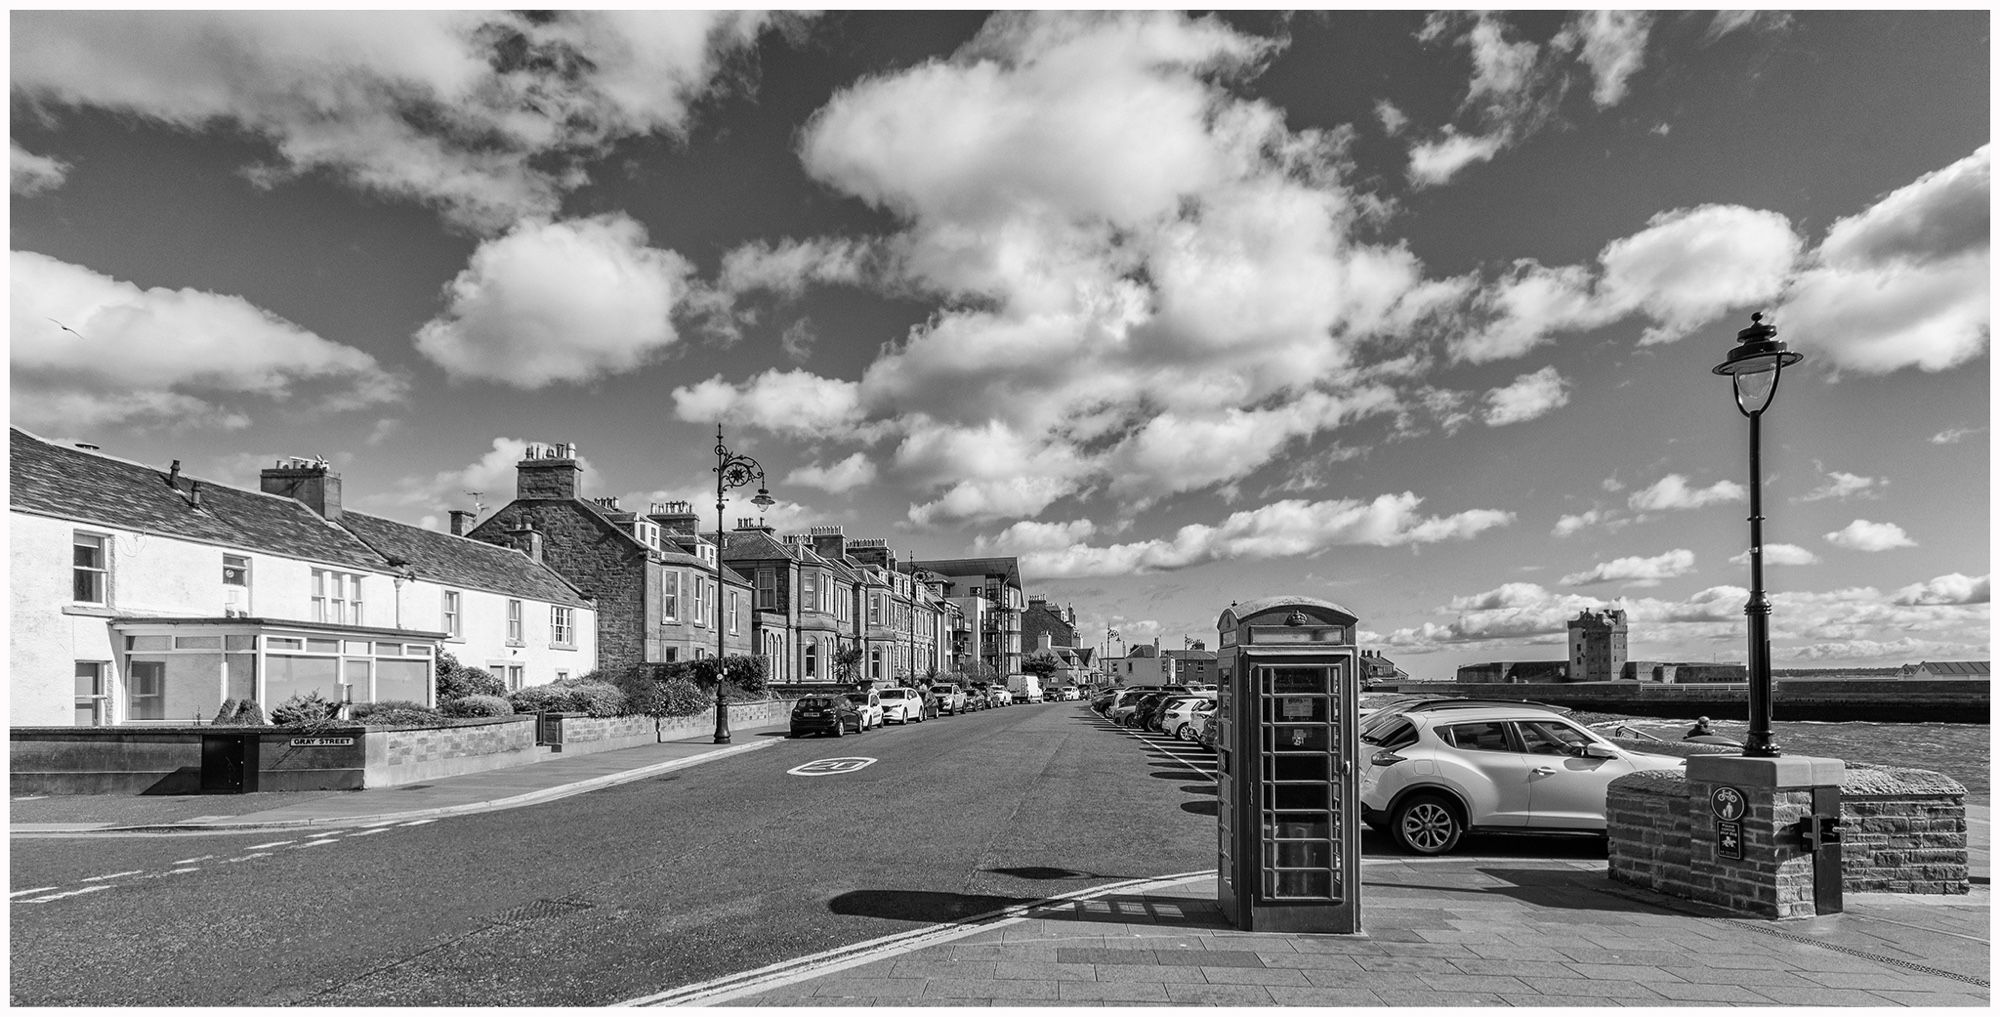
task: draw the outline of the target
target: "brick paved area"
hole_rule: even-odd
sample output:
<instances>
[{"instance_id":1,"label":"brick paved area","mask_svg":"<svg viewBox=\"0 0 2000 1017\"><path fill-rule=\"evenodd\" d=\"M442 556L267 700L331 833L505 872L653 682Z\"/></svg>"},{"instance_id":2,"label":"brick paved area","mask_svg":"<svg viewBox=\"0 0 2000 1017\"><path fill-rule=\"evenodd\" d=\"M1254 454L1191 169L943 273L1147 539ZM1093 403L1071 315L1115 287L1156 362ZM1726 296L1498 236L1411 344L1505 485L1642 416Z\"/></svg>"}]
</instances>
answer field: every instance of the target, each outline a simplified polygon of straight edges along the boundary
<instances>
[{"instance_id":1,"label":"brick paved area","mask_svg":"<svg viewBox=\"0 0 2000 1017\"><path fill-rule=\"evenodd\" d=\"M1846 914L1785 923L1724 917L1710 908L1611 883L1600 860L1369 860L1361 936L1250 934L1231 930L1215 904L1212 878L1149 893L1070 903L1005 926L727 1001L754 1006L1189 1005L1264 1006L1660 1006L1687 1005L1987 1006L1990 998L1988 889L1953 898L1876 894L1850 895Z\"/></svg>"}]
</instances>

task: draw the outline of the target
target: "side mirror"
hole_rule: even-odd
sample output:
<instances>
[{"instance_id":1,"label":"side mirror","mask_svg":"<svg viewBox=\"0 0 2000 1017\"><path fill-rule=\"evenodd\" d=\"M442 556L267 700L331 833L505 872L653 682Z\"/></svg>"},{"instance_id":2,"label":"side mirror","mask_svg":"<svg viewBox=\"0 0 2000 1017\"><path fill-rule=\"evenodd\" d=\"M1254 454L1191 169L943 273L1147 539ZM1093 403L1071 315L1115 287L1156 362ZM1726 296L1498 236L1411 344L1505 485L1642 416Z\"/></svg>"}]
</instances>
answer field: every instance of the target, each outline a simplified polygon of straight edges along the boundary
<instances>
[{"instance_id":1,"label":"side mirror","mask_svg":"<svg viewBox=\"0 0 2000 1017\"><path fill-rule=\"evenodd\" d=\"M1617 752L1609 747L1595 743L1586 743L1580 747L1578 755L1585 758L1606 759L1614 759L1619 758Z\"/></svg>"}]
</instances>

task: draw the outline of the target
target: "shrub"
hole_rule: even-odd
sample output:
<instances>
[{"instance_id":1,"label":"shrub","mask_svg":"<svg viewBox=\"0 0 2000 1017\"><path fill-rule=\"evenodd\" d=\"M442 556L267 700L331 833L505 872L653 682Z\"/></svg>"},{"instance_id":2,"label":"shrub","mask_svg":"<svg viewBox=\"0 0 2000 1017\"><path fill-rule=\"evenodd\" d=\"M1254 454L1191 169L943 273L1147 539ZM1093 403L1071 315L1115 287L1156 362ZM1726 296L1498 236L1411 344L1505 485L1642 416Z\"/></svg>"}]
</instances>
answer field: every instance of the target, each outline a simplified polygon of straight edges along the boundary
<instances>
[{"instance_id":1,"label":"shrub","mask_svg":"<svg viewBox=\"0 0 2000 1017\"><path fill-rule=\"evenodd\" d=\"M269 726L270 722L266 717L261 705L255 699L244 699L239 701L236 711L231 723L237 726Z\"/></svg>"},{"instance_id":2,"label":"shrub","mask_svg":"<svg viewBox=\"0 0 2000 1017\"><path fill-rule=\"evenodd\" d=\"M316 689L306 693L294 695L273 708L270 715L271 722L279 726L292 727L322 726L337 715L340 704L326 700Z\"/></svg>"},{"instance_id":3,"label":"shrub","mask_svg":"<svg viewBox=\"0 0 2000 1017\"><path fill-rule=\"evenodd\" d=\"M440 710L446 717L496 717L513 715L514 710L505 698L493 695L470 695L446 702Z\"/></svg>"},{"instance_id":4,"label":"shrub","mask_svg":"<svg viewBox=\"0 0 2000 1017\"><path fill-rule=\"evenodd\" d=\"M449 652L439 652L436 666L436 698L440 703L475 695L503 697L507 695L504 683L497 677L481 668L461 665Z\"/></svg>"},{"instance_id":5,"label":"shrub","mask_svg":"<svg viewBox=\"0 0 2000 1017\"><path fill-rule=\"evenodd\" d=\"M236 697L225 698L210 724L216 725L233 725L241 704Z\"/></svg>"},{"instance_id":6,"label":"shrub","mask_svg":"<svg viewBox=\"0 0 2000 1017\"><path fill-rule=\"evenodd\" d=\"M439 712L421 704L411 701L384 701L354 705L351 712L353 720L371 728L392 728L434 726L443 718Z\"/></svg>"},{"instance_id":7,"label":"shrub","mask_svg":"<svg viewBox=\"0 0 2000 1017\"><path fill-rule=\"evenodd\" d=\"M626 696L618 687L601 681L585 681L581 679L570 679L519 689L509 699L510 706L517 712L555 712L584 713L593 717L616 717L627 713Z\"/></svg>"},{"instance_id":8,"label":"shrub","mask_svg":"<svg viewBox=\"0 0 2000 1017\"><path fill-rule=\"evenodd\" d=\"M349 713L353 719L358 720L389 712L419 712L437 715L437 711L421 703L405 700L390 700L384 701L354 704Z\"/></svg>"}]
</instances>

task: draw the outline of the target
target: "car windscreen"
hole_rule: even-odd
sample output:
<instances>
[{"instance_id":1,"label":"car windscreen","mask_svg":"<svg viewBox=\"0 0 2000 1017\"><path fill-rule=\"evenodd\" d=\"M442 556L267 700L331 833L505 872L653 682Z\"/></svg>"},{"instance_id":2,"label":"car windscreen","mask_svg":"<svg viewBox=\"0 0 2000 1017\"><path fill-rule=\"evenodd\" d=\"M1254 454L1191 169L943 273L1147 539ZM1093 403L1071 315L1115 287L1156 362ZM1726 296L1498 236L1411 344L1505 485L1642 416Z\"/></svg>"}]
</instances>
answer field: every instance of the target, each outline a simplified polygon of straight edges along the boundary
<instances>
[{"instance_id":1,"label":"car windscreen","mask_svg":"<svg viewBox=\"0 0 2000 1017\"><path fill-rule=\"evenodd\" d=\"M868 701L866 694L848 694L845 698L850 702L858 704L864 704Z\"/></svg>"},{"instance_id":2,"label":"car windscreen","mask_svg":"<svg viewBox=\"0 0 2000 1017\"><path fill-rule=\"evenodd\" d=\"M880 692L879 697L883 699L902 699L907 695L906 691L901 689L892 689Z\"/></svg>"},{"instance_id":3,"label":"car windscreen","mask_svg":"<svg viewBox=\"0 0 2000 1017\"><path fill-rule=\"evenodd\" d=\"M835 700L828 696L808 696L801 698L798 702L798 706L822 708L834 705Z\"/></svg>"}]
</instances>

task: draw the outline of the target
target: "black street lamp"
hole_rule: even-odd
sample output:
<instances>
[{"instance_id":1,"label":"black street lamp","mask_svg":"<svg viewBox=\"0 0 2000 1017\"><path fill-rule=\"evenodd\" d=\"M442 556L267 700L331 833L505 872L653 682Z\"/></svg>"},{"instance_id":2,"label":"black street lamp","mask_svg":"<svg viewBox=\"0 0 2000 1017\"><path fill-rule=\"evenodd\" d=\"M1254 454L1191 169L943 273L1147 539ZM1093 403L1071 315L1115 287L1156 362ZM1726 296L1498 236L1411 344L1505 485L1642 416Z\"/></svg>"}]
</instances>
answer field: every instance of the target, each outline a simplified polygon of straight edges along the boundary
<instances>
[{"instance_id":1,"label":"black street lamp","mask_svg":"<svg viewBox=\"0 0 2000 1017\"><path fill-rule=\"evenodd\" d=\"M716 544L714 611L711 620L717 631L716 690L714 744L727 744L731 742L724 677L724 662L726 657L725 628L723 621L723 564L725 491L755 482L759 485L757 495L750 501L761 509L775 504L764 485L766 476L760 465L751 457L733 454L724 443L722 427L718 422L716 455L718 530Z\"/></svg>"},{"instance_id":2,"label":"black street lamp","mask_svg":"<svg viewBox=\"0 0 2000 1017\"><path fill-rule=\"evenodd\" d=\"M1712 369L1715 374L1731 376L1737 409L1750 421L1750 506L1751 542L1749 551L1752 585L1745 611L1749 626L1749 728L1742 756L1771 758L1782 755L1772 737L1771 723L1773 699L1768 622L1773 606L1764 591L1762 538L1760 418L1774 398L1783 369L1804 359L1802 355L1788 350L1784 342L1776 340L1777 327L1763 323L1763 313L1752 314L1752 325L1738 332L1738 346L1731 350L1726 360Z\"/></svg>"}]
</instances>

